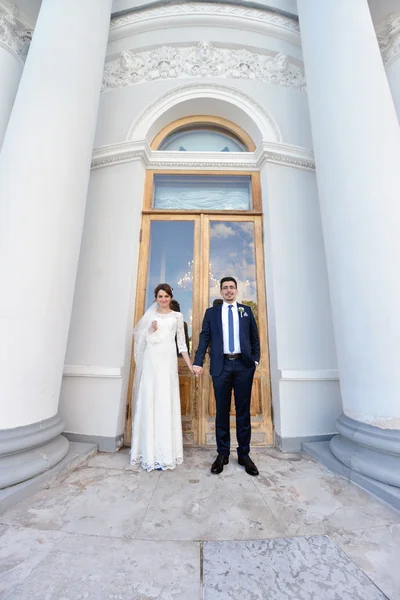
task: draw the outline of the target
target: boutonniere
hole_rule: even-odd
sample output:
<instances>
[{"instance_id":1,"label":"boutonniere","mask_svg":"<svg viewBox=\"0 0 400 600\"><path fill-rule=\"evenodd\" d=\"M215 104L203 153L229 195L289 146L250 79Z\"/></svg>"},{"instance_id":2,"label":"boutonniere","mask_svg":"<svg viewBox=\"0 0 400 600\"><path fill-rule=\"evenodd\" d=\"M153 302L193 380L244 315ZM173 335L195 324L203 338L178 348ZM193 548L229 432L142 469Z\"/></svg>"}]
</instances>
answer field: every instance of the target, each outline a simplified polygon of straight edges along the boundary
<instances>
[{"instance_id":1,"label":"boutonniere","mask_svg":"<svg viewBox=\"0 0 400 600\"><path fill-rule=\"evenodd\" d=\"M244 315L246 317L248 316L247 311L246 313L244 307L240 306L239 308L238 306L238 311L242 319Z\"/></svg>"}]
</instances>

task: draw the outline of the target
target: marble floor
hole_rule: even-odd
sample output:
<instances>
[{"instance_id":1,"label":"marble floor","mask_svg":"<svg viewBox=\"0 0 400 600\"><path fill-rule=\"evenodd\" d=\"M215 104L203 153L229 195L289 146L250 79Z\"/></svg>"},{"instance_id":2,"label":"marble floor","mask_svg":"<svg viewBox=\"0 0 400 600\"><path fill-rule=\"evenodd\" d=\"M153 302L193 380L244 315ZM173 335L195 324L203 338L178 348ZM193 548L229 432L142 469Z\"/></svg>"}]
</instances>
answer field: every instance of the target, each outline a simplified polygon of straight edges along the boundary
<instances>
[{"instance_id":1,"label":"marble floor","mask_svg":"<svg viewBox=\"0 0 400 600\"><path fill-rule=\"evenodd\" d=\"M79 468L60 477L40 492L0 515L0 600L304 600L400 600L400 513L303 455L282 454L273 449L257 449L251 453L260 470L259 478L249 477L233 457L221 476L210 475L210 466L216 453L207 449L186 449L184 464L173 471L147 473L129 465L127 449L114 454L99 453Z\"/></svg>"}]
</instances>

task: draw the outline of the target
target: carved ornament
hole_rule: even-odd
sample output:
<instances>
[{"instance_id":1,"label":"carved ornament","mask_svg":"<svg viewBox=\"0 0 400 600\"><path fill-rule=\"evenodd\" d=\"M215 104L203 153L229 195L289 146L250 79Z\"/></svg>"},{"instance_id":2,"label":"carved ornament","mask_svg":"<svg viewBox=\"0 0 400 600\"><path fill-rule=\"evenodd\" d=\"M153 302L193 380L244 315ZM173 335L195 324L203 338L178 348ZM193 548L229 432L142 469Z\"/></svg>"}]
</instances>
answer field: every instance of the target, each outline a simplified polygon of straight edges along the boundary
<instances>
[{"instance_id":1,"label":"carved ornament","mask_svg":"<svg viewBox=\"0 0 400 600\"><path fill-rule=\"evenodd\" d=\"M222 78L258 80L278 85L294 87L300 90L305 90L305 81L304 70L290 61L287 55L279 53L274 56L252 52L244 48L240 49L232 49L216 47L204 40L196 46L185 47L179 46L163 46L151 51L135 53L131 51L123 51L118 58L105 64L103 83L103 91L108 89L122 87L146 81L165 79L215 77Z\"/></svg>"},{"instance_id":2,"label":"carved ornament","mask_svg":"<svg viewBox=\"0 0 400 600\"><path fill-rule=\"evenodd\" d=\"M385 28L378 32L377 36L383 60L385 65L400 54L400 12L395 14L390 14L387 19Z\"/></svg>"},{"instance_id":3,"label":"carved ornament","mask_svg":"<svg viewBox=\"0 0 400 600\"><path fill-rule=\"evenodd\" d=\"M31 39L31 31L27 30L18 19L18 11L15 5L11 4L6 8L0 7L0 44L5 45L10 50L23 59L25 59L28 51Z\"/></svg>"}]
</instances>

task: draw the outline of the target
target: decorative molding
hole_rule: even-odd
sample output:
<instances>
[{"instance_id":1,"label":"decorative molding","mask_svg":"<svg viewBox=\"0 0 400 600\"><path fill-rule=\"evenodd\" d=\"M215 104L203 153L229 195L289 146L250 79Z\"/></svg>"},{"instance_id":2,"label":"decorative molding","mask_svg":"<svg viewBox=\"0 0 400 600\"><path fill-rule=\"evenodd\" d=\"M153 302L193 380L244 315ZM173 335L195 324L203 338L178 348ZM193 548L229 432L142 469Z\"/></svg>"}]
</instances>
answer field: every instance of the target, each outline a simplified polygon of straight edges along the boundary
<instances>
[{"instance_id":1,"label":"decorative molding","mask_svg":"<svg viewBox=\"0 0 400 600\"><path fill-rule=\"evenodd\" d=\"M112 144L98 148L93 151L91 166L92 169L100 168L117 164L121 164L138 160L143 162L144 165L148 165L150 158L150 149L146 141L141 141L139 142L125 142L114 144Z\"/></svg>"},{"instance_id":2,"label":"decorative molding","mask_svg":"<svg viewBox=\"0 0 400 600\"><path fill-rule=\"evenodd\" d=\"M93 152L92 165L93 169L140 160L145 167L153 170L166 169L229 170L235 171L239 170L258 171L268 162L276 163L299 168L314 170L315 166L312 150L283 143L263 142L254 153L229 153L229 156L225 153L207 153L206 158L202 152L167 152L151 150L147 142L143 141L130 142L130 141L98 148Z\"/></svg>"},{"instance_id":3,"label":"decorative molding","mask_svg":"<svg viewBox=\"0 0 400 600\"><path fill-rule=\"evenodd\" d=\"M89 365L64 365L63 376L68 377L79 377L102 378L120 379L122 376L122 371L121 367L108 367Z\"/></svg>"},{"instance_id":4,"label":"decorative molding","mask_svg":"<svg viewBox=\"0 0 400 600\"><path fill-rule=\"evenodd\" d=\"M16 5L22 3L18 0L0 0L0 10L3 9L8 11L8 12L17 10L18 16L18 22L21 28L25 30L29 30L33 32L35 25L36 19L27 16L23 9L21 11L21 7ZM39 14L39 6L37 11Z\"/></svg>"},{"instance_id":5,"label":"decorative molding","mask_svg":"<svg viewBox=\"0 0 400 600\"><path fill-rule=\"evenodd\" d=\"M207 25L215 24L216 20L228 20L231 28L234 23L240 29L257 30L270 35L285 39L300 46L300 32L298 20L266 9L264 10L243 6L205 2L187 2L148 8L115 17L111 20L110 33L110 40L125 37L130 34L130 29L134 30L139 27L143 28L154 28L154 23L162 21L162 27L181 26L192 23Z\"/></svg>"},{"instance_id":6,"label":"decorative molding","mask_svg":"<svg viewBox=\"0 0 400 600\"><path fill-rule=\"evenodd\" d=\"M280 370L279 373L281 381L339 381L339 374L338 370L330 369L319 369L317 370Z\"/></svg>"},{"instance_id":7,"label":"decorative molding","mask_svg":"<svg viewBox=\"0 0 400 600\"><path fill-rule=\"evenodd\" d=\"M311 170L315 169L313 152L307 148L284 143L278 124L268 110L253 97L230 85L207 83L186 83L169 90L156 98L139 113L129 130L126 141L97 148L93 151L92 169L139 160L147 168L156 169L245 170L260 171L266 162ZM181 152L165 152L152 150L147 142L148 138L152 139L157 129L152 132L158 119L180 104L203 98L214 99L227 104L231 108L251 117L263 141L258 141L258 147L255 152L237 153L223 153Z\"/></svg>"},{"instance_id":8,"label":"decorative molding","mask_svg":"<svg viewBox=\"0 0 400 600\"><path fill-rule=\"evenodd\" d=\"M388 16L385 26L377 32L377 36L384 64L387 65L400 55L400 13L393 13Z\"/></svg>"},{"instance_id":9,"label":"decorative molding","mask_svg":"<svg viewBox=\"0 0 400 600\"><path fill-rule=\"evenodd\" d=\"M276 163L311 170L315 170L315 164L314 155L312 151L306 148L284 143L263 142L257 151L259 154L257 162L257 169L260 170L265 163Z\"/></svg>"},{"instance_id":10,"label":"decorative molding","mask_svg":"<svg viewBox=\"0 0 400 600\"><path fill-rule=\"evenodd\" d=\"M23 60L26 58L28 51L32 35L32 32L25 27L18 17L18 11L16 6L12 4L5 6L0 6L0 44L5 47Z\"/></svg>"},{"instance_id":11,"label":"decorative molding","mask_svg":"<svg viewBox=\"0 0 400 600\"><path fill-rule=\"evenodd\" d=\"M148 131L159 117L180 103L203 98L221 100L238 108L247 115L251 115L252 119L260 131L264 140L278 142L282 142L282 136L278 125L274 118L264 105L248 94L230 85L215 83L199 83L186 83L168 90L148 104L136 118L129 129L126 140L141 140L148 135Z\"/></svg>"},{"instance_id":12,"label":"decorative molding","mask_svg":"<svg viewBox=\"0 0 400 600\"><path fill-rule=\"evenodd\" d=\"M305 90L305 79L304 70L290 61L287 55L278 52L274 56L252 52L244 48L236 49L216 47L206 41L202 41L196 46L163 46L151 51L140 52L136 53L128 50L123 51L117 59L105 64L103 79L103 91L135 84L146 81L195 77L212 77L236 79L253 79L274 84L296 88L300 90Z\"/></svg>"},{"instance_id":13,"label":"decorative molding","mask_svg":"<svg viewBox=\"0 0 400 600\"><path fill-rule=\"evenodd\" d=\"M160 17L164 18L171 15L201 14L221 15L232 17L237 17L241 19L251 18L293 31L300 32L299 24L296 19L284 16L268 10L262 10L241 6L207 3L191 3L168 5L132 12L125 15L114 17L111 21L110 31L137 22Z\"/></svg>"}]
</instances>

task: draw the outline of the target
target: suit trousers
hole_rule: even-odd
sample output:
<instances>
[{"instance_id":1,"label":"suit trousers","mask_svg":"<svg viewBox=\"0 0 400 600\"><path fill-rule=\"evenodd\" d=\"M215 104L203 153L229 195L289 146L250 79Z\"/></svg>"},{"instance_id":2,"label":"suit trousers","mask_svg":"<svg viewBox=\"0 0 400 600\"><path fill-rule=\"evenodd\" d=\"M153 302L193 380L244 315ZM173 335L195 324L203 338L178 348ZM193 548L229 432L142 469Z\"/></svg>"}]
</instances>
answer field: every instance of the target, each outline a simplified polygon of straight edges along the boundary
<instances>
[{"instance_id":1,"label":"suit trousers","mask_svg":"<svg viewBox=\"0 0 400 600\"><path fill-rule=\"evenodd\" d=\"M250 409L251 393L255 368L246 366L241 358L237 358L233 360L225 357L224 362L223 369L220 375L212 377L215 397L216 401L216 438L218 454L225 456L229 456L230 452L230 414L232 391L233 389L234 393L236 415L236 429L238 445L237 452L239 457L243 457L248 455L250 451L251 428L250 413Z\"/></svg>"}]
</instances>

